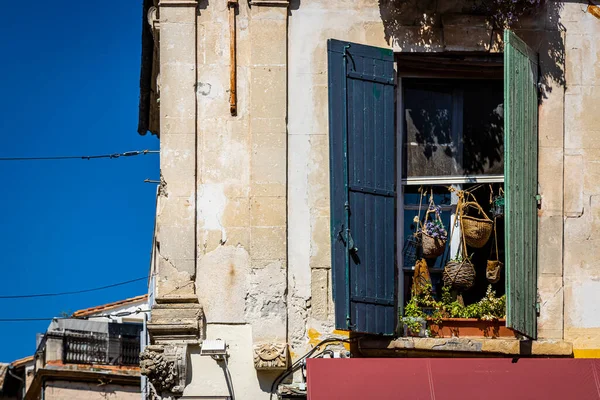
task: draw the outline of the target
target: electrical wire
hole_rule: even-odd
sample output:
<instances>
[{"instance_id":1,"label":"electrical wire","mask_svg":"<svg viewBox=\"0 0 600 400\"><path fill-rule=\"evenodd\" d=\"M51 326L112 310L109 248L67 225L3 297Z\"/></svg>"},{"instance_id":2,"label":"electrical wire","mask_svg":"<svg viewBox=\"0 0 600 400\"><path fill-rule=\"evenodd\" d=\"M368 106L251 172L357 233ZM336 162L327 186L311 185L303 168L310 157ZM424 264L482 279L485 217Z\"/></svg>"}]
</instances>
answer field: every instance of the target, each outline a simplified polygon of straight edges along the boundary
<instances>
[{"instance_id":1,"label":"electrical wire","mask_svg":"<svg viewBox=\"0 0 600 400\"><path fill-rule=\"evenodd\" d=\"M222 359L223 363L224 362L227 381L227 383L231 396L230 395L231 400L235 400L235 396L234 391L233 384L230 371L229 370L226 356L225 355Z\"/></svg>"},{"instance_id":2,"label":"electrical wire","mask_svg":"<svg viewBox=\"0 0 600 400\"><path fill-rule=\"evenodd\" d=\"M99 159L114 159L122 157L127 157L141 155L152 154L156 154L160 152L157 150L141 150L137 151L130 151L119 153L105 154L101 155L81 156L55 156L33 157L0 157L0 161L31 161L54 160L63 160L80 159L84 160Z\"/></svg>"},{"instance_id":3,"label":"electrical wire","mask_svg":"<svg viewBox=\"0 0 600 400\"><path fill-rule=\"evenodd\" d=\"M49 297L69 295L92 292L106 289L124 285L135 282L149 279L148 276L138 278L113 284L95 288L72 291L53 293L34 294L20 295L4 295L0 296L0 299L15 299L28 298Z\"/></svg>"},{"instance_id":4,"label":"electrical wire","mask_svg":"<svg viewBox=\"0 0 600 400\"><path fill-rule=\"evenodd\" d=\"M283 380L286 376L295 371L298 367L302 365L302 362L308 358L312 355L323 345L329 343L348 343L352 340L357 340L361 337L356 337L351 339L329 338L324 339L320 342L308 352L300 358L287 369L280 374L273 382L270 393L270 399L272 399L272 396L275 389Z\"/></svg>"}]
</instances>

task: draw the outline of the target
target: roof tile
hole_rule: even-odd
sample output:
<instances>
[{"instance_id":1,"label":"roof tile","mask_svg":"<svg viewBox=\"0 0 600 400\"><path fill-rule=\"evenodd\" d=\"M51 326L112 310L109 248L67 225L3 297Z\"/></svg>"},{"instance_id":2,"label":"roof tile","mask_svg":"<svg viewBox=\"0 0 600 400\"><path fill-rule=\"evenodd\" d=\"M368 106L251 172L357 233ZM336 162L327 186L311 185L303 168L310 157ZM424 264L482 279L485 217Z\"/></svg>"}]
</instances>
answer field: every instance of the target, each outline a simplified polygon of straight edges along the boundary
<instances>
[{"instance_id":1,"label":"roof tile","mask_svg":"<svg viewBox=\"0 0 600 400\"><path fill-rule=\"evenodd\" d=\"M76 311L72 314L72 317L83 317L95 314L101 312L116 308L134 303L147 300L148 296L147 294L142 295L115 302L80 310Z\"/></svg>"}]
</instances>

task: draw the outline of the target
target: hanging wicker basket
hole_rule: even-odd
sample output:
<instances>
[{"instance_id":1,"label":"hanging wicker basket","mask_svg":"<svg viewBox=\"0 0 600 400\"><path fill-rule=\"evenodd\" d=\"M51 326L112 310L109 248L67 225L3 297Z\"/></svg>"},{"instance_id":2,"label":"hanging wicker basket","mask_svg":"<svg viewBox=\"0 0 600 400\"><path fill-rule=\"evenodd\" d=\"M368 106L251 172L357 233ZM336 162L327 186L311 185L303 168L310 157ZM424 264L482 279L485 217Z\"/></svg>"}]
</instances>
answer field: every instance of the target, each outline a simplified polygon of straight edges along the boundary
<instances>
[{"instance_id":1,"label":"hanging wicker basket","mask_svg":"<svg viewBox=\"0 0 600 400\"><path fill-rule=\"evenodd\" d=\"M475 269L473 265L469 260L459 262L457 261L449 261L446 265L443 272L443 280L445 286L449 286L456 290L461 292L469 289L473 286L475 279Z\"/></svg>"},{"instance_id":2,"label":"hanging wicker basket","mask_svg":"<svg viewBox=\"0 0 600 400\"><path fill-rule=\"evenodd\" d=\"M501 272L503 267L503 263L499 261L495 260L488 260L487 262L486 273L486 278L490 283L494 284L498 282L500 280L501 276Z\"/></svg>"},{"instance_id":3,"label":"hanging wicker basket","mask_svg":"<svg viewBox=\"0 0 600 400\"><path fill-rule=\"evenodd\" d=\"M497 236L497 217L494 217L494 226L493 224L494 232L494 245L490 252L490 260L487 261L486 272L486 278L490 283L494 284L500 281L503 264L499 259L498 243ZM495 246L495 259L492 260L493 250Z\"/></svg>"},{"instance_id":4,"label":"hanging wicker basket","mask_svg":"<svg viewBox=\"0 0 600 400\"><path fill-rule=\"evenodd\" d=\"M492 233L493 223L477 202L466 202L463 206L463 212L461 218L461 227L467 245L474 248L481 248L487 243ZM465 215L465 213L469 207L477 209L482 218L477 218L473 216Z\"/></svg>"},{"instance_id":5,"label":"hanging wicker basket","mask_svg":"<svg viewBox=\"0 0 600 400\"><path fill-rule=\"evenodd\" d=\"M424 232L422 232L422 237L421 239L422 243L423 257L428 258L434 258L438 257L444 253L445 248L446 244L446 240L443 240L439 238L435 238L431 236Z\"/></svg>"},{"instance_id":6,"label":"hanging wicker basket","mask_svg":"<svg viewBox=\"0 0 600 400\"><path fill-rule=\"evenodd\" d=\"M434 236L427 232L426 228L427 224L435 224L439 230L440 229L446 232L440 215L431 198L429 207L425 215L424 224L421 228L421 235L422 253L423 257L429 259L436 258L443 254L445 250L447 239L438 236ZM435 216L435 220L432 222L428 222L429 216L432 212ZM445 233L444 237L448 235Z\"/></svg>"},{"instance_id":7,"label":"hanging wicker basket","mask_svg":"<svg viewBox=\"0 0 600 400\"><path fill-rule=\"evenodd\" d=\"M413 267L417 261L419 257L420 250L421 244L421 235L413 234L406 239L403 250L403 267Z\"/></svg>"}]
</instances>

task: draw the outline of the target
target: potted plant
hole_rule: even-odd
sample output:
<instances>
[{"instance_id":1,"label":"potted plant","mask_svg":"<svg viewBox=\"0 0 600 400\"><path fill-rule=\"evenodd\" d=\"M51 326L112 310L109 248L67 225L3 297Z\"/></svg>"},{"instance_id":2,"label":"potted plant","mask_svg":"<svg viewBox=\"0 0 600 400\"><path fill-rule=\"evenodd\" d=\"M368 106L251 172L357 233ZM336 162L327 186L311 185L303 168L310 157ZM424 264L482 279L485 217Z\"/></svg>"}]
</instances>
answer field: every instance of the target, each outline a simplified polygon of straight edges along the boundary
<instances>
[{"instance_id":1,"label":"potted plant","mask_svg":"<svg viewBox=\"0 0 600 400\"><path fill-rule=\"evenodd\" d=\"M402 323L404 336L423 337L429 336L442 337L466 337L471 336L482 337L514 337L515 333L505 326L505 319L506 299L505 295L498 297L490 284L486 294L480 301L466 306L457 300L449 286L444 286L442 290L442 300L438 301L433 298L431 287L429 284L424 290L414 292L404 311L404 316L399 319Z\"/></svg>"},{"instance_id":2,"label":"potted plant","mask_svg":"<svg viewBox=\"0 0 600 400\"><path fill-rule=\"evenodd\" d=\"M506 295L496 297L496 294L491 285L489 285L485 296L478 302L465 306L455 299L452 294L450 287L443 287L442 300L439 304L441 317L436 320L428 319L428 328L433 335L439 337L450 337L454 336L459 337L472 336L495 337L515 337L514 332L505 326Z\"/></svg>"},{"instance_id":3,"label":"potted plant","mask_svg":"<svg viewBox=\"0 0 600 400\"><path fill-rule=\"evenodd\" d=\"M411 299L406 305L404 311L404 316L400 319L403 325L404 336L410 336L423 337L428 336L427 320L433 316L437 320L439 313L439 303L433 297L431 284L428 283L413 290Z\"/></svg>"}]
</instances>

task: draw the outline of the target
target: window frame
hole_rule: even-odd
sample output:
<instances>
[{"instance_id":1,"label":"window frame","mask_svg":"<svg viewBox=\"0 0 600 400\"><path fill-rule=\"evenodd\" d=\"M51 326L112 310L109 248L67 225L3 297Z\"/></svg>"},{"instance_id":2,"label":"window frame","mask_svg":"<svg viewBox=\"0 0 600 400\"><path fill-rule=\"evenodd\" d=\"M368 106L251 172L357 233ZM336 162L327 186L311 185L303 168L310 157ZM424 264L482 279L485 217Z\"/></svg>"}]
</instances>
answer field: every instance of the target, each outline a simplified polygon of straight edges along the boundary
<instances>
[{"instance_id":1,"label":"window frame","mask_svg":"<svg viewBox=\"0 0 600 400\"><path fill-rule=\"evenodd\" d=\"M437 74L420 71L416 73L410 72L403 72L399 67L400 54L395 52L396 64L396 131L397 195L397 212L396 216L397 256L398 283L397 297L399 315L403 315L406 295L405 290L405 275L408 271L403 264L404 259L403 255L405 239L404 230L404 216L405 212L404 195L406 186L450 185L457 189L461 189L465 184L488 183L504 183L505 175L476 175L454 176L424 176L403 178L403 161L405 138L405 123L404 102L405 96L403 83L404 79L459 79L466 80L491 79L491 77L483 74L448 76L442 72ZM450 244L450 254L456 254L460 243L460 225L455 228L455 235ZM456 195L452 193L450 222L452 227L456 220L456 207L458 199ZM503 75L492 78L503 81L503 88L506 83ZM435 58L443 57L445 55L433 54ZM421 53L422 58L427 56ZM501 67L504 68L504 60ZM454 108L453 113L458 112ZM415 271L413 266L411 271Z\"/></svg>"}]
</instances>

